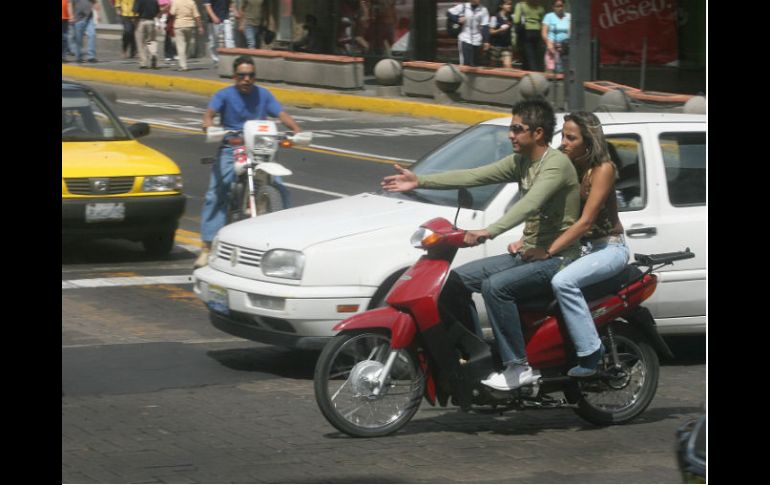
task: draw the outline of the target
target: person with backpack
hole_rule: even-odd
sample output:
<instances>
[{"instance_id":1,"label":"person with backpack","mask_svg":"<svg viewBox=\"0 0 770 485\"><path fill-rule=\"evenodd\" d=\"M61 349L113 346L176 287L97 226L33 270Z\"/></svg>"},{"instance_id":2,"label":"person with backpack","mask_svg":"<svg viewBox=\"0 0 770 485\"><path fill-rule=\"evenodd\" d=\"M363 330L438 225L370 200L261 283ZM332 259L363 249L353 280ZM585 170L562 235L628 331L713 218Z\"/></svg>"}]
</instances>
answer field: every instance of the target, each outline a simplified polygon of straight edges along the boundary
<instances>
[{"instance_id":1,"label":"person with backpack","mask_svg":"<svg viewBox=\"0 0 770 485\"><path fill-rule=\"evenodd\" d=\"M471 1L456 5L447 11L448 22L461 25L461 29L458 35L459 63L463 65L476 66L480 64L482 48L485 51L489 49L489 29L490 17L487 8L481 5L479 0L469 0Z\"/></svg>"}]
</instances>

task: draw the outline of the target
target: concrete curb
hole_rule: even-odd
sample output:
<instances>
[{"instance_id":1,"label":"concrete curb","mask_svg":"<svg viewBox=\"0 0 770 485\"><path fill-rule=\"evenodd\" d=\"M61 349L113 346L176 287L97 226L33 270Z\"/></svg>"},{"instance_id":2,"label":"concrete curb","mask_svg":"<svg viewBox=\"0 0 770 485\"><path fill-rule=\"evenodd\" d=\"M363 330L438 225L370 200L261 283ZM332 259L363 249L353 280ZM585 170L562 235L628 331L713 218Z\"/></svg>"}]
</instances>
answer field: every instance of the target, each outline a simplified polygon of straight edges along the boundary
<instances>
[{"instance_id":1,"label":"concrete curb","mask_svg":"<svg viewBox=\"0 0 770 485\"><path fill-rule=\"evenodd\" d=\"M476 109L417 102L344 94L289 89L270 86L270 90L282 104L317 107L432 118L471 125L487 120L506 116L510 112ZM211 95L216 91L233 83L229 82L147 73L136 73L98 68L62 65L62 76L85 80L171 91L178 90L204 95Z\"/></svg>"}]
</instances>

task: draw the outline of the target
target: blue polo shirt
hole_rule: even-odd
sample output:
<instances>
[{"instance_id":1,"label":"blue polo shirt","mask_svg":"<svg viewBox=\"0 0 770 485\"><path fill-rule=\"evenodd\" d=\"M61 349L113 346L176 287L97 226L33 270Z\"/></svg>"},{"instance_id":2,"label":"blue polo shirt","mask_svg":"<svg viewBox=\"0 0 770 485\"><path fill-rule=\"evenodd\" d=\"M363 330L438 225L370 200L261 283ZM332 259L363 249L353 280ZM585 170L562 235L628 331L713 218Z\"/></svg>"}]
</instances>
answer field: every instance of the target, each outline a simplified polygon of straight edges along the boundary
<instances>
[{"instance_id":1,"label":"blue polo shirt","mask_svg":"<svg viewBox=\"0 0 770 485\"><path fill-rule=\"evenodd\" d=\"M249 120L262 120L267 119L268 115L276 118L283 109L281 105L267 89L255 85L248 95L243 95L233 86L222 89L216 92L209 103L208 107L219 113L223 128L230 130L242 130L245 122Z\"/></svg>"}]
</instances>

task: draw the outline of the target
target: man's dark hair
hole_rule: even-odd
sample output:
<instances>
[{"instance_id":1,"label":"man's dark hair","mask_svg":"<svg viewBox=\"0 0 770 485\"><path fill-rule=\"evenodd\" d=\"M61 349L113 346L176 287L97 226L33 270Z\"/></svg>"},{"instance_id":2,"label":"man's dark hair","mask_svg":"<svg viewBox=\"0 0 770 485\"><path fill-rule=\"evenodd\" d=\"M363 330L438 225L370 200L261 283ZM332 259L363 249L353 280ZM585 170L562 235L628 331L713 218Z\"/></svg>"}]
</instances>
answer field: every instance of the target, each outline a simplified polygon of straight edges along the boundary
<instances>
[{"instance_id":1,"label":"man's dark hair","mask_svg":"<svg viewBox=\"0 0 770 485\"><path fill-rule=\"evenodd\" d=\"M521 117L524 124L529 126L530 130L534 130L539 127L543 128L544 134L544 141L550 145L555 129L556 123L555 114L552 106L547 100L540 98L535 99L523 100L516 103L512 106L512 115L517 115Z\"/></svg>"},{"instance_id":2,"label":"man's dark hair","mask_svg":"<svg viewBox=\"0 0 770 485\"><path fill-rule=\"evenodd\" d=\"M233 72L236 72L237 68L242 64L248 64L256 68L253 60L251 56L245 55L241 55L236 58L233 63Z\"/></svg>"}]
</instances>

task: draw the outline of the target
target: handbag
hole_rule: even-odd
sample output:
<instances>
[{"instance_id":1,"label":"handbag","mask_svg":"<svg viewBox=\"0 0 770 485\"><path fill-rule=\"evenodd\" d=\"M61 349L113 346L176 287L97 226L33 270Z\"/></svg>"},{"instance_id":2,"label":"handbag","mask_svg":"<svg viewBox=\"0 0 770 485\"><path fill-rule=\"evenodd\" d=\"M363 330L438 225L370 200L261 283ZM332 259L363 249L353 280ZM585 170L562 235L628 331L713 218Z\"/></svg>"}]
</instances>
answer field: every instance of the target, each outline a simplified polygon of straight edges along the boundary
<instances>
[{"instance_id":1,"label":"handbag","mask_svg":"<svg viewBox=\"0 0 770 485\"><path fill-rule=\"evenodd\" d=\"M263 31L263 39L265 44L272 44L272 43L275 39L276 33L273 31L266 28Z\"/></svg>"}]
</instances>

